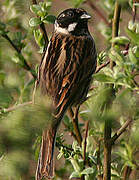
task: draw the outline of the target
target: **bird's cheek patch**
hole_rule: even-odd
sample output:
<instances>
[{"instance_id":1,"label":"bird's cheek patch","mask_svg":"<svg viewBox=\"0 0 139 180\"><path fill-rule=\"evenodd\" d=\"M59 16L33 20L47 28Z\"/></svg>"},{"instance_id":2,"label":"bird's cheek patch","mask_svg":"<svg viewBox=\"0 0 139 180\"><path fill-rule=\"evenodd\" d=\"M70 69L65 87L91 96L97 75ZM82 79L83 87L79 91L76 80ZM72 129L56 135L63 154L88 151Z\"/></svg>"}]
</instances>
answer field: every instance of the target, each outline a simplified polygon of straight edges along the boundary
<instances>
[{"instance_id":1,"label":"bird's cheek patch","mask_svg":"<svg viewBox=\"0 0 139 180\"><path fill-rule=\"evenodd\" d=\"M69 24L68 28L68 32L74 31L75 27L76 27L77 23L71 23L73 24Z\"/></svg>"}]
</instances>

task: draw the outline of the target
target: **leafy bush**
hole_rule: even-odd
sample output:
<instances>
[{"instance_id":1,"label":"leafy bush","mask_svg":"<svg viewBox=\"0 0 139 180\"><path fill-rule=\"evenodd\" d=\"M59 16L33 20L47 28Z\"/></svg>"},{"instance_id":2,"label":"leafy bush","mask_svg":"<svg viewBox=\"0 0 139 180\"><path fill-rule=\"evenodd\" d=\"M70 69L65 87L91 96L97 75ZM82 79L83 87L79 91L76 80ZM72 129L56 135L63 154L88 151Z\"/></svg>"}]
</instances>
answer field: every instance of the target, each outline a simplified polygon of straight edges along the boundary
<instances>
[{"instance_id":1,"label":"leafy bush","mask_svg":"<svg viewBox=\"0 0 139 180\"><path fill-rule=\"evenodd\" d=\"M89 24L90 30L95 29L94 34L98 51L98 66L96 72L93 76L93 81L89 93L89 98L81 107L79 114L79 127L82 137L81 147L77 139L77 135L73 126L72 119L66 115L63 120L64 131L57 136L56 145L59 152L57 158L58 163L63 161L64 166L56 168L56 174L55 179L79 178L83 180L108 179L116 180L123 179L137 179L139 176L137 173L139 167L138 163L139 133L139 126L138 93L139 87L138 82L139 72L139 25L136 20L138 18L137 14L138 2L129 0L108 0L100 0L97 2L89 0L85 1L81 0L60 2L77 7L83 7L95 15L95 18L100 20ZM39 62L41 58L40 54L43 53L48 43L48 36L52 34L48 31L50 24L54 23L57 12L51 10L56 6L52 1L39 2L38 4L29 4L27 0L22 1L16 0L11 1L10 0L0 1L1 9L0 34L0 178L5 180L8 179L34 179L35 169L40 147L42 130L47 124L51 118L51 112L50 99L38 96L37 101L39 105L33 105L31 102ZM73 143L71 143L65 138L68 134ZM102 39L105 43L102 49ZM123 13L120 19L120 11ZM61 7L57 4L60 12ZM46 31L44 28L44 22L46 26ZM38 46L36 47L35 40Z\"/></svg>"}]
</instances>

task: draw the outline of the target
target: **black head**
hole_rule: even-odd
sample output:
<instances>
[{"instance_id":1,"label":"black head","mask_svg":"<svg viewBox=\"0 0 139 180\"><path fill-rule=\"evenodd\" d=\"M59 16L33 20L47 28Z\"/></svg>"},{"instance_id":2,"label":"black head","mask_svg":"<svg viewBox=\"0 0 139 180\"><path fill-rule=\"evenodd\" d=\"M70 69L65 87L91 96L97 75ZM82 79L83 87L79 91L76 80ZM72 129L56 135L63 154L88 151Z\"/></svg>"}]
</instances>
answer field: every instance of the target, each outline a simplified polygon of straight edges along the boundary
<instances>
[{"instance_id":1,"label":"black head","mask_svg":"<svg viewBox=\"0 0 139 180\"><path fill-rule=\"evenodd\" d=\"M69 8L71 9L67 9L63 11L63 12L59 14L55 22L55 31L59 32L60 33L68 34L70 33L74 35L80 35L86 32L88 32L88 28L87 25L88 19L92 18L91 17L85 10L78 8Z\"/></svg>"}]
</instances>

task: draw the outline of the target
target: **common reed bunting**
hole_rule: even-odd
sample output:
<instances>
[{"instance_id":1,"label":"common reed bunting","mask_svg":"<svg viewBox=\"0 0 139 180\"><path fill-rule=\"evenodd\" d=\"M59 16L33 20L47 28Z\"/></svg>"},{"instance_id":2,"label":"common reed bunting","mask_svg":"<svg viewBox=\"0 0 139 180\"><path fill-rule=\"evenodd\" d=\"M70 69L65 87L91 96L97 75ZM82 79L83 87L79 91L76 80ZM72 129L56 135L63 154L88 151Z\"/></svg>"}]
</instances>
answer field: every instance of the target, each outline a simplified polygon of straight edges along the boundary
<instances>
[{"instance_id":1,"label":"common reed bunting","mask_svg":"<svg viewBox=\"0 0 139 180\"><path fill-rule=\"evenodd\" d=\"M80 105L86 98L90 86L92 75L95 71L96 67L96 61L97 55L94 41L90 34L88 30L88 21L91 17L85 10L78 8L71 8L65 10L57 16L54 26L54 30L53 34L49 43L44 57L41 63L39 68L38 79L37 81L42 93L49 96L52 100L54 112L52 122L50 127L44 130L42 138L42 142L38 164L36 172L36 180L40 180L44 177L50 179L54 176L54 166L53 157L55 144L56 134L60 123L64 115L69 107Z\"/></svg>"}]
</instances>

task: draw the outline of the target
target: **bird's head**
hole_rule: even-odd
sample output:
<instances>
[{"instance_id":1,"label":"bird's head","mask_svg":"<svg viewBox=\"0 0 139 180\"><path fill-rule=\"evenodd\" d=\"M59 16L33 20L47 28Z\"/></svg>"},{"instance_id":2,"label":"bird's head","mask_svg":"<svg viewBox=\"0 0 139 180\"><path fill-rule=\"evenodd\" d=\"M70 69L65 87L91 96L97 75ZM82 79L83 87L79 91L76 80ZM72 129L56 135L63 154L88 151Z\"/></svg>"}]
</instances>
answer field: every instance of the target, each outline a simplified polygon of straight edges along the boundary
<instances>
[{"instance_id":1,"label":"bird's head","mask_svg":"<svg viewBox=\"0 0 139 180\"><path fill-rule=\"evenodd\" d=\"M55 22L54 28L55 26L55 31L59 33L68 34L79 35L85 31L88 31L87 23L89 18L90 19L91 17L86 11L80 8L69 8L71 9L67 9L60 13L57 18Z\"/></svg>"}]
</instances>

